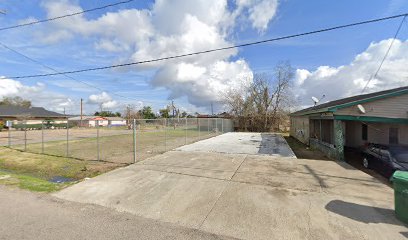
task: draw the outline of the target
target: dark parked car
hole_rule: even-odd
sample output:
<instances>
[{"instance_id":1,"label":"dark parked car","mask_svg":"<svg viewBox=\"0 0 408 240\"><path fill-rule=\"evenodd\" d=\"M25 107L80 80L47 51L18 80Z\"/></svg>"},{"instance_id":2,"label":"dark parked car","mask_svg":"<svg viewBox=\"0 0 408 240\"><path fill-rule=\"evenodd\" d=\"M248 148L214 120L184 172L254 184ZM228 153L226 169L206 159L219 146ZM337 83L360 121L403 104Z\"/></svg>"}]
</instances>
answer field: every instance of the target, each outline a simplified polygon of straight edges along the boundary
<instances>
[{"instance_id":1,"label":"dark parked car","mask_svg":"<svg viewBox=\"0 0 408 240\"><path fill-rule=\"evenodd\" d=\"M396 170L408 171L408 146L389 146L378 144L370 144L363 149L363 166L374 170L385 177L390 179L393 174Z\"/></svg>"}]
</instances>

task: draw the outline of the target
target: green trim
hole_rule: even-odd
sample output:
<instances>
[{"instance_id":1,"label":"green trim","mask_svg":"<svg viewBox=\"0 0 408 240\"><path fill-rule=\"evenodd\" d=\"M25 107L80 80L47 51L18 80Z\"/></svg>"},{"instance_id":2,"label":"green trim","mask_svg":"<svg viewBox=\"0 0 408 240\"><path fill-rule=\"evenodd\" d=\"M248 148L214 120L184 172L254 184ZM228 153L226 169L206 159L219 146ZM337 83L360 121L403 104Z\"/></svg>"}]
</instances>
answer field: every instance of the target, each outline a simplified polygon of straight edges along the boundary
<instances>
[{"instance_id":1,"label":"green trim","mask_svg":"<svg viewBox=\"0 0 408 240\"><path fill-rule=\"evenodd\" d=\"M328 108L328 111L334 112L340 109L352 106L363 103L374 101L386 98L400 96L406 94L408 94L408 89L404 90L403 90L386 94L369 98L360 100L335 106L331 107Z\"/></svg>"},{"instance_id":2,"label":"green trim","mask_svg":"<svg viewBox=\"0 0 408 240\"><path fill-rule=\"evenodd\" d=\"M359 116L341 115L336 115L333 117L337 120L356 121L372 122L391 123L408 124L408 117L407 119L399 118L391 118L379 117L363 116Z\"/></svg>"},{"instance_id":3,"label":"green trim","mask_svg":"<svg viewBox=\"0 0 408 240\"><path fill-rule=\"evenodd\" d=\"M302 113L297 113L299 114L293 113L289 114L289 116L303 116L319 113L328 112L328 108L324 108L320 109L317 109Z\"/></svg>"}]
</instances>

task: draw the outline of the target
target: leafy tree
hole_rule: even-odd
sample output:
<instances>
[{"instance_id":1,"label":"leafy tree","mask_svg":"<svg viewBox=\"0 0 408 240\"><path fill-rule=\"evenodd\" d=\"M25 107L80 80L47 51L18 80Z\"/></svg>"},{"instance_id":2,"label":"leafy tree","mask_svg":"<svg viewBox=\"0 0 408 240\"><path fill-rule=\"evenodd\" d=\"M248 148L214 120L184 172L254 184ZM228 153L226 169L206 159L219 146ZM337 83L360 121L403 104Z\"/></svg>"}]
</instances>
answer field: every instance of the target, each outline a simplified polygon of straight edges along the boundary
<instances>
[{"instance_id":1,"label":"leafy tree","mask_svg":"<svg viewBox=\"0 0 408 240\"><path fill-rule=\"evenodd\" d=\"M104 111L98 112L99 111L95 112L94 116L109 117L121 117L121 113L117 112L114 113L110 111Z\"/></svg>"},{"instance_id":2,"label":"leafy tree","mask_svg":"<svg viewBox=\"0 0 408 240\"><path fill-rule=\"evenodd\" d=\"M169 112L170 112L169 108L164 108L166 109L161 109L159 110L160 116L160 117L165 118L169 118Z\"/></svg>"},{"instance_id":3,"label":"leafy tree","mask_svg":"<svg viewBox=\"0 0 408 240\"><path fill-rule=\"evenodd\" d=\"M182 119L183 118L187 117L187 115L188 115L186 111L183 111L181 114Z\"/></svg>"},{"instance_id":4,"label":"leafy tree","mask_svg":"<svg viewBox=\"0 0 408 240\"><path fill-rule=\"evenodd\" d=\"M155 119L156 117L150 106L146 106L141 110L139 110L139 114L144 118L142 119Z\"/></svg>"},{"instance_id":5,"label":"leafy tree","mask_svg":"<svg viewBox=\"0 0 408 240\"><path fill-rule=\"evenodd\" d=\"M23 99L23 98L17 96L15 97L5 97L0 101L0 105L12 106L16 106L25 107L27 108L32 106L31 101Z\"/></svg>"}]
</instances>

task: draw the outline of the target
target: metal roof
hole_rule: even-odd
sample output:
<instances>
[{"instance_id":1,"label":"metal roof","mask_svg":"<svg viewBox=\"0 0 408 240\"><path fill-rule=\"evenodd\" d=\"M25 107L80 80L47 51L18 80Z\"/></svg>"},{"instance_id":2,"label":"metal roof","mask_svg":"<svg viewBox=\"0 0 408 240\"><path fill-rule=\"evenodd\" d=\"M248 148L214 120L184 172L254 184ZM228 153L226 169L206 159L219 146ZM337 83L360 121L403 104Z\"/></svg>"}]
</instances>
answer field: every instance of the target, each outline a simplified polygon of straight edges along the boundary
<instances>
[{"instance_id":1,"label":"metal roof","mask_svg":"<svg viewBox=\"0 0 408 240\"><path fill-rule=\"evenodd\" d=\"M18 106L0 105L0 117L21 117L28 118L32 117L39 118L65 118L67 117L63 114L58 113L50 111L49 111L41 107L28 107L30 108Z\"/></svg>"},{"instance_id":2,"label":"metal roof","mask_svg":"<svg viewBox=\"0 0 408 240\"><path fill-rule=\"evenodd\" d=\"M336 100L325 103L311 107L292 113L289 115L305 115L317 112L321 112L333 110L335 111L337 108L341 108L359 104L359 103L372 101L384 98L401 95L402 94L408 94L408 86L397 88L367 94L359 95L354 96Z\"/></svg>"}]
</instances>

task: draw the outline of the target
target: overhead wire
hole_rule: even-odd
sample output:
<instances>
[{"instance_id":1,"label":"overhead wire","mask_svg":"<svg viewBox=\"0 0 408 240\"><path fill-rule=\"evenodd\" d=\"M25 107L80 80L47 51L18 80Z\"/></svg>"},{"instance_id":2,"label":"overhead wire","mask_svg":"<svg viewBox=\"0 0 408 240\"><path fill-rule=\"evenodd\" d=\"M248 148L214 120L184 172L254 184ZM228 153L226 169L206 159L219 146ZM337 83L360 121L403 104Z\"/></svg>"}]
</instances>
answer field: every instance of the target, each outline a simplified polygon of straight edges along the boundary
<instances>
[{"instance_id":1,"label":"overhead wire","mask_svg":"<svg viewBox=\"0 0 408 240\"><path fill-rule=\"evenodd\" d=\"M225 47L218 48L195 52L177 55L140 61L120 64L104 66L100 67L89 68L67 71L55 73L42 74L38 74L18 76L11 76L10 78L18 79L25 78L43 77L50 76L66 74L82 73L83 72L102 70L115 68L143 64L168 60L209 53L237 48L266 43L293 38L315 34L330 31L351 27L366 24L378 22L398 18L403 17L405 18L408 14L407 12L403 14L395 15L387 17L380 18L357 22L349 24L341 25L333 27L325 28L312 31L295 34L274 38L267 39L258 41L250 42L242 44Z\"/></svg>"},{"instance_id":2,"label":"overhead wire","mask_svg":"<svg viewBox=\"0 0 408 240\"><path fill-rule=\"evenodd\" d=\"M151 101L146 101L135 98L125 96L108 90L99 87L84 81L75 78L66 74L62 75L72 80L76 81L85 85L89 87L91 87L98 90L102 92L105 92L113 95L119 97L130 100L136 101L140 101L148 103L156 103ZM42 66L42 67L46 68L55 72L59 72L56 69L44 64L43 63L24 54L8 46L1 42L0 41L0 45L5 48L37 64ZM162 103L167 102L165 101L161 101Z\"/></svg>"},{"instance_id":3,"label":"overhead wire","mask_svg":"<svg viewBox=\"0 0 408 240\"><path fill-rule=\"evenodd\" d=\"M395 34L393 39L392 39L390 44L384 56L381 61L379 66L376 71L375 74L372 75L363 88L361 93L365 93L364 92L367 88L369 84L372 80L376 78L384 63L396 39L397 38L400 31L405 20L407 15L405 15L402 20Z\"/></svg>"},{"instance_id":4,"label":"overhead wire","mask_svg":"<svg viewBox=\"0 0 408 240\"><path fill-rule=\"evenodd\" d=\"M94 8L88 9L81 11L68 14L50 18L23 23L11 26L3 27L0 28L0 31L8 30L23 27L33 25L46 22L52 21L60 19L74 16L89 12L90 12L107 8L123 4L128 3L135 1L136 0L125 0L127 1L123 1L110 4Z\"/></svg>"},{"instance_id":5,"label":"overhead wire","mask_svg":"<svg viewBox=\"0 0 408 240\"><path fill-rule=\"evenodd\" d=\"M1 42L0 41L0 45L5 48L29 60L43 67L53 71L57 73L59 73L59 71L54 68L53 68L38 61L10 47ZM79 80L73 77L66 74L61 74L64 76L70 79L81 83L88 86L96 89L102 92L110 93L111 94L119 97L124 98L131 100L137 100L139 99L132 98L125 96L109 91L103 89L99 87L81 80Z\"/></svg>"}]
</instances>

